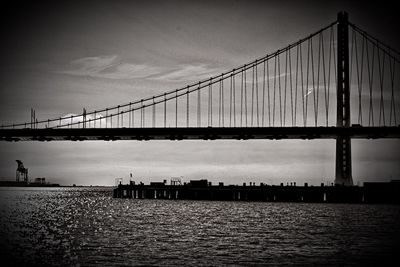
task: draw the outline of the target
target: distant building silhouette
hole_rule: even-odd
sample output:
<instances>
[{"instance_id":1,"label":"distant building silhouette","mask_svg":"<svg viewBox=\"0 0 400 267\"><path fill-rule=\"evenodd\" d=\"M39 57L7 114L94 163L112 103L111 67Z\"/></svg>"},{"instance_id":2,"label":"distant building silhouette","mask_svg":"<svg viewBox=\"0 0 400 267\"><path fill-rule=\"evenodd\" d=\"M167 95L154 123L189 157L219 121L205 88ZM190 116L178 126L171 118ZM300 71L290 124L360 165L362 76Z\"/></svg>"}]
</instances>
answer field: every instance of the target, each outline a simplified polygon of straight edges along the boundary
<instances>
[{"instance_id":1,"label":"distant building silhouette","mask_svg":"<svg viewBox=\"0 0 400 267\"><path fill-rule=\"evenodd\" d=\"M16 170L16 182L20 182L21 180L22 179L24 183L28 183L28 169L24 167L23 162L19 160L16 160L18 166Z\"/></svg>"}]
</instances>

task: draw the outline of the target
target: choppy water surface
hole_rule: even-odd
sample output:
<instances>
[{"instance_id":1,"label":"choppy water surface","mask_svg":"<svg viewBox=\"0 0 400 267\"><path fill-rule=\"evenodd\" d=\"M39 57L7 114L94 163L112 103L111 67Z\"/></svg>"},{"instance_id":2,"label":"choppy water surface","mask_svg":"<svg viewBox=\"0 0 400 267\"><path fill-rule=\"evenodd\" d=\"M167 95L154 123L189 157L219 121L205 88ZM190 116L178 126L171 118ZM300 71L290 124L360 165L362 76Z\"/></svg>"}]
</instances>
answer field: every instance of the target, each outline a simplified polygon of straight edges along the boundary
<instances>
[{"instance_id":1,"label":"choppy water surface","mask_svg":"<svg viewBox=\"0 0 400 267\"><path fill-rule=\"evenodd\" d=\"M141 265L289 265L319 264L324 265L373 264L383 260L395 260L394 253L399 250L400 224L400 206L372 205L282 203L146 200L124 199L113 199L111 188L0 188L0 253L3 265L6 259L9 265L80 265L84 266Z\"/></svg>"}]
</instances>

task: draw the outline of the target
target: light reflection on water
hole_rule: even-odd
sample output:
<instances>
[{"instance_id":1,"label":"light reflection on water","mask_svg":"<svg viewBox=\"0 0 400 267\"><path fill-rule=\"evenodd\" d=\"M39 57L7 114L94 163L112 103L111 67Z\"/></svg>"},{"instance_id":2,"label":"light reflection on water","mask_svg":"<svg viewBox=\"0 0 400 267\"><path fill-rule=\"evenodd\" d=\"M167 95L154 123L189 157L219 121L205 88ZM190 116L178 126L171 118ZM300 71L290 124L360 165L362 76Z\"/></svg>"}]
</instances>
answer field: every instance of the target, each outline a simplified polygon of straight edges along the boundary
<instances>
[{"instance_id":1,"label":"light reflection on water","mask_svg":"<svg viewBox=\"0 0 400 267\"><path fill-rule=\"evenodd\" d=\"M110 188L0 188L0 257L16 265L80 265L84 266L101 265L214 265L258 265L321 264L325 265L362 264L370 264L376 261L394 257L394 251L399 250L400 224L400 207L387 205L280 203L248 202L179 201L159 200L113 199Z\"/></svg>"}]
</instances>

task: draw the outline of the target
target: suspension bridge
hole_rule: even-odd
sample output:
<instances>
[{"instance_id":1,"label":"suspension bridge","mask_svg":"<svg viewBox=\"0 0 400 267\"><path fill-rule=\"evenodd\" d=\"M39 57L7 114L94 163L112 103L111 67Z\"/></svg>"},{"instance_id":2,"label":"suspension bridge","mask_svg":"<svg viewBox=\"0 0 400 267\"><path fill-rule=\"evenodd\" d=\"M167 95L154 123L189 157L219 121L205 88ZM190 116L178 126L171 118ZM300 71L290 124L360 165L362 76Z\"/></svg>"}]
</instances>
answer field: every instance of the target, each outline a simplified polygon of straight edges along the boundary
<instances>
[{"instance_id":1,"label":"suspension bridge","mask_svg":"<svg viewBox=\"0 0 400 267\"><path fill-rule=\"evenodd\" d=\"M0 141L56 141L67 140L74 141L97 140L146 140L161 139L172 140L195 139L213 140L220 139L313 139L317 138L336 139L336 184L352 185L351 156L351 138L400 138L399 109L400 96L398 71L399 67L400 53L349 21L347 12L340 12L337 20L308 36L281 49L231 70L180 88L142 99L106 108L90 111L83 110L81 114L44 119L38 119L33 108L29 122L2 125L0 129Z\"/></svg>"}]
</instances>

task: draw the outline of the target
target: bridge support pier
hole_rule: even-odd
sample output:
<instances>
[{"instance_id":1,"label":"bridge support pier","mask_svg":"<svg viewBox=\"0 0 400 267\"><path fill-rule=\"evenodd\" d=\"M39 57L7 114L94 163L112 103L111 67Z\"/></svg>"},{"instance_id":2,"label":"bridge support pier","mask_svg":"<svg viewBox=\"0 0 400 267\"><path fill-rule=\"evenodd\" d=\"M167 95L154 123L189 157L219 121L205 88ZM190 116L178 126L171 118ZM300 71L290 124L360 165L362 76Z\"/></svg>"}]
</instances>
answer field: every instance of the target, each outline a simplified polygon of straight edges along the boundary
<instances>
[{"instance_id":1,"label":"bridge support pier","mask_svg":"<svg viewBox=\"0 0 400 267\"><path fill-rule=\"evenodd\" d=\"M349 72L349 49L348 26L348 15L345 11L338 14L337 43L337 73L338 77L337 82L337 127L350 127L350 95ZM342 185L353 186L351 156L351 138L348 136L338 136L336 140L336 161L335 184Z\"/></svg>"},{"instance_id":2,"label":"bridge support pier","mask_svg":"<svg viewBox=\"0 0 400 267\"><path fill-rule=\"evenodd\" d=\"M351 141L350 137L345 137L341 136L336 139L336 167L335 184L339 185L352 186L353 184L352 176L351 145Z\"/></svg>"}]
</instances>

